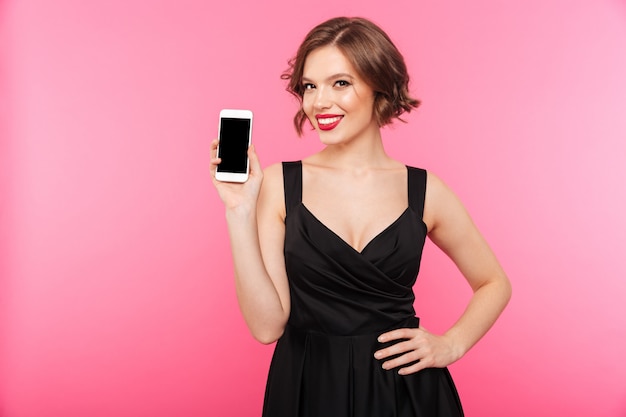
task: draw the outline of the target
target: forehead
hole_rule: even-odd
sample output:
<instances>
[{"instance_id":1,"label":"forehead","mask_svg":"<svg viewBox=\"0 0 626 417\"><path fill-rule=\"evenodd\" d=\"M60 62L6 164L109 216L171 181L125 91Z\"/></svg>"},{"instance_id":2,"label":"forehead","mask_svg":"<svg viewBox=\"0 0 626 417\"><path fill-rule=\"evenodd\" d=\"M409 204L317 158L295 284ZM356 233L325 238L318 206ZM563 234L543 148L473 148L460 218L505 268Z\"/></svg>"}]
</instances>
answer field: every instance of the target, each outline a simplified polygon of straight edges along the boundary
<instances>
[{"instance_id":1,"label":"forehead","mask_svg":"<svg viewBox=\"0 0 626 417\"><path fill-rule=\"evenodd\" d=\"M335 74L349 74L356 78L358 75L356 70L346 56L335 46L325 46L313 50L308 54L304 64L303 73L303 78L312 79L324 79Z\"/></svg>"}]
</instances>

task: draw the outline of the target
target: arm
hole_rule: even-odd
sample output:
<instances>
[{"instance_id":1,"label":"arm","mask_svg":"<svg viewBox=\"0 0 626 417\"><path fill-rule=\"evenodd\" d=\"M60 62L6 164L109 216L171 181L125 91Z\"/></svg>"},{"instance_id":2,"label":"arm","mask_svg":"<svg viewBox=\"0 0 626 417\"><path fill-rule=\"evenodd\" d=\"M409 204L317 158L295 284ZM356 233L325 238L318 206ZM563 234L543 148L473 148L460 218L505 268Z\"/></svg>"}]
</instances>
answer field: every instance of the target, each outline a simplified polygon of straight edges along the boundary
<instances>
[{"instance_id":1,"label":"arm","mask_svg":"<svg viewBox=\"0 0 626 417\"><path fill-rule=\"evenodd\" d=\"M253 147L249 149L250 165L250 173L249 180L242 184L227 183L216 181L214 177L215 168L220 161L216 156L217 141L213 141L212 146L211 170L213 175L213 183L224 203L234 265L236 292L242 314L253 336L262 343L271 343L277 340L282 334L289 315L290 304L288 283L284 263L283 247L284 235L284 205L282 181L282 171L278 165L268 168L265 177Z\"/></svg>"},{"instance_id":2,"label":"arm","mask_svg":"<svg viewBox=\"0 0 626 417\"><path fill-rule=\"evenodd\" d=\"M395 368L419 359L418 363L398 370L402 374L413 373L428 367L445 367L459 359L485 334L494 323L510 299L511 289L509 281L493 253L457 197L441 180L429 173L428 177L424 219L429 228L429 238L451 258L472 288L473 294L464 312L458 320L445 334L440 336L432 334L423 329L399 329L381 335L379 341L383 342L400 339L409 339L376 352L375 356L380 360L396 354L405 353L400 357L382 363L385 369Z\"/></svg>"}]
</instances>

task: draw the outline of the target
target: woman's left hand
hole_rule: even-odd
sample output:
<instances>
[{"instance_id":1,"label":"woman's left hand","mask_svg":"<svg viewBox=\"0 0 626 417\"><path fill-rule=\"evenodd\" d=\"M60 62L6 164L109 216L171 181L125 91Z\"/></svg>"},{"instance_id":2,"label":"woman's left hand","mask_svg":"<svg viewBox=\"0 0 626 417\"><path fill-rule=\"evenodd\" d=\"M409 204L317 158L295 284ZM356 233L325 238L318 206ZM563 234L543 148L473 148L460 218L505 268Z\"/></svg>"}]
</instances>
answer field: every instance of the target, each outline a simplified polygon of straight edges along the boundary
<instances>
[{"instance_id":1,"label":"woman's left hand","mask_svg":"<svg viewBox=\"0 0 626 417\"><path fill-rule=\"evenodd\" d=\"M406 375L414 373L426 368L443 368L460 359L463 355L455 345L449 336L441 336L433 334L421 328L403 328L390 331L379 336L378 341L384 343L399 341L374 353L375 358L383 361L382 368L388 370L401 367L397 372L401 375ZM397 355L394 359L383 360ZM411 364L405 367L401 366Z\"/></svg>"}]
</instances>

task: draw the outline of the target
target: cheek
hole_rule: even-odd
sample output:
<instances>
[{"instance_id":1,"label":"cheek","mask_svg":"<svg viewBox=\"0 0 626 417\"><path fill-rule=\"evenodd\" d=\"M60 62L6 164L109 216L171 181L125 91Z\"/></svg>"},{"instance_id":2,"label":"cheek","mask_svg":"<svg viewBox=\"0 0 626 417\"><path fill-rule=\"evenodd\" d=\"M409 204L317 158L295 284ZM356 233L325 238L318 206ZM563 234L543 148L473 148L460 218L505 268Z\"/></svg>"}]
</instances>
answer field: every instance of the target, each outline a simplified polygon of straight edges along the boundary
<instances>
[{"instance_id":1,"label":"cheek","mask_svg":"<svg viewBox=\"0 0 626 417\"><path fill-rule=\"evenodd\" d=\"M302 109L308 117L311 112L313 107L311 98L307 95L302 96L302 101L301 105Z\"/></svg>"},{"instance_id":2,"label":"cheek","mask_svg":"<svg viewBox=\"0 0 626 417\"><path fill-rule=\"evenodd\" d=\"M343 96L338 100L338 104L347 111L358 111L358 112L366 110L371 105L370 101L365 98L354 93L350 93Z\"/></svg>"}]
</instances>

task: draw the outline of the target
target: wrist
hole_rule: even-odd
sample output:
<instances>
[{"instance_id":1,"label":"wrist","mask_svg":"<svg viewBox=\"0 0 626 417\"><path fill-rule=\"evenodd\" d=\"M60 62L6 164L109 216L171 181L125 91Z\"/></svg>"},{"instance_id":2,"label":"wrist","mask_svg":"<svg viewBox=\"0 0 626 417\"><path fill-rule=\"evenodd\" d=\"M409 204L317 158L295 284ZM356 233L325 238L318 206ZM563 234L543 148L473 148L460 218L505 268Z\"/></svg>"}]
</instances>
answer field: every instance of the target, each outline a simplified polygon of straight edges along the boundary
<instances>
[{"instance_id":1,"label":"wrist","mask_svg":"<svg viewBox=\"0 0 626 417\"><path fill-rule=\"evenodd\" d=\"M466 354L470 347L465 342L464 344L463 338L451 331L444 333L444 337L448 340L448 345L450 348L451 353L454 359L454 362L462 358Z\"/></svg>"},{"instance_id":2,"label":"wrist","mask_svg":"<svg viewBox=\"0 0 626 417\"><path fill-rule=\"evenodd\" d=\"M226 207L225 213L227 221L233 220L236 221L244 221L252 218L256 219L256 204L252 203L247 204L240 204L236 206Z\"/></svg>"}]
</instances>

